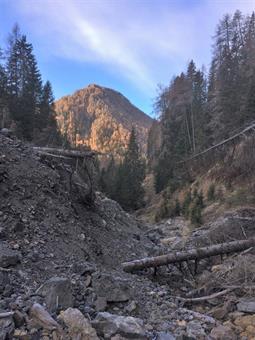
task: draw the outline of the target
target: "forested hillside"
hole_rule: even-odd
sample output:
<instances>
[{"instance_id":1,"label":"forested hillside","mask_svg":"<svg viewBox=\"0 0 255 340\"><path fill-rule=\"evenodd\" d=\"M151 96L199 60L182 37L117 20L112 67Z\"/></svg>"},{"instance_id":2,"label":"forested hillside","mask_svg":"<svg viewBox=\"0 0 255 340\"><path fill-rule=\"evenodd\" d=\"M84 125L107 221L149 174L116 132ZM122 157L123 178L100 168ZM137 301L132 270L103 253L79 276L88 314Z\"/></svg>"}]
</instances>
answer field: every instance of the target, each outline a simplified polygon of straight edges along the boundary
<instances>
[{"instance_id":1,"label":"forested hillside","mask_svg":"<svg viewBox=\"0 0 255 340\"><path fill-rule=\"evenodd\" d=\"M155 110L159 118L153 125L149 133L148 146L148 157L149 165L154 173L156 193L166 189L171 195L178 189L195 181L196 177L211 166L212 167L217 163L226 161L226 156L231 153L234 160L238 148L231 145L224 148L224 152L218 152L218 156L209 151L206 159L201 162L191 163L181 163L185 160L241 131L255 120L255 17L254 13L246 17L240 11L236 11L233 16L228 14L223 17L217 27L213 42L211 65L208 74L204 68L197 68L194 61L190 61L186 70L172 79L169 85L161 89L155 104ZM228 168L222 169L222 179L233 165L229 158ZM239 175L245 171L239 169L235 175L233 170L232 178ZM245 164L248 160L239 162ZM157 133L158 138L154 138Z\"/></svg>"}]
</instances>

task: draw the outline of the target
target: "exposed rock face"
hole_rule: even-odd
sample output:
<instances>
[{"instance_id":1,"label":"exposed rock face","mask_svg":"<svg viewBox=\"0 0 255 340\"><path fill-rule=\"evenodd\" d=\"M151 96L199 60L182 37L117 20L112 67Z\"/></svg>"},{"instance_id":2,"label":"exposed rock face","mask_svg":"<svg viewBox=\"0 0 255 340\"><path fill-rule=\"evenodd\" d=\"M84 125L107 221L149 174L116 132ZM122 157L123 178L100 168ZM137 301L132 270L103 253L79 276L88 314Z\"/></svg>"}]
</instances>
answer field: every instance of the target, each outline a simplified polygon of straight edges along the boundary
<instances>
[{"instance_id":1,"label":"exposed rock face","mask_svg":"<svg viewBox=\"0 0 255 340\"><path fill-rule=\"evenodd\" d=\"M89 86L76 92L72 95L66 96L57 101L55 105L58 123L61 130L62 134L67 134L68 138L73 145L83 144L89 146L94 150L106 153L112 153L116 155L121 155L126 148L132 126L136 129L138 140L142 151L145 152L146 148L148 131L152 123L152 119L130 103L128 99L118 92L111 89L102 87L97 85L89 85Z\"/></svg>"}]
</instances>

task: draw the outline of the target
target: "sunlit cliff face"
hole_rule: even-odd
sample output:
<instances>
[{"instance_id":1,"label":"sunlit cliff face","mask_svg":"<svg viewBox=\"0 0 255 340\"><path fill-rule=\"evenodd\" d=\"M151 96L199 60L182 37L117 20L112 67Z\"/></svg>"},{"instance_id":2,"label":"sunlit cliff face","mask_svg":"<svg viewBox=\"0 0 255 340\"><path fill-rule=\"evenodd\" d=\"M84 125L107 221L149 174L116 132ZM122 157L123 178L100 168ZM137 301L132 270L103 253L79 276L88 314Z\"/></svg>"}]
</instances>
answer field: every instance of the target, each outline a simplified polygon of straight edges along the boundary
<instances>
[{"instance_id":1,"label":"sunlit cliff face","mask_svg":"<svg viewBox=\"0 0 255 340\"><path fill-rule=\"evenodd\" d=\"M62 134L67 135L68 139L73 146L82 145L86 145L97 151L104 153L110 153L114 155L122 155L127 146L130 132L133 126L135 127L139 144L143 153L146 153L146 148L148 132L152 122L152 119L130 103L123 95L113 90L95 85L88 85L90 86L76 92L72 95L63 97L55 103L55 107L57 114L57 121Z\"/></svg>"}]
</instances>

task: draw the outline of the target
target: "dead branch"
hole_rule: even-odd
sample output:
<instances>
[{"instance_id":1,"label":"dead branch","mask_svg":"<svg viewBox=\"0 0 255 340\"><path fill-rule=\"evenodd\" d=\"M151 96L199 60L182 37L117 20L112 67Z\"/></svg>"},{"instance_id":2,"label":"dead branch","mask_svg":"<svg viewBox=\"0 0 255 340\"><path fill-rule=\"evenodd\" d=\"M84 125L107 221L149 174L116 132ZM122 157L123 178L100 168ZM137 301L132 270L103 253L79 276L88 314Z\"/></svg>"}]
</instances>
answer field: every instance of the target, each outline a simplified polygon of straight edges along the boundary
<instances>
[{"instance_id":1,"label":"dead branch","mask_svg":"<svg viewBox=\"0 0 255 340\"><path fill-rule=\"evenodd\" d=\"M164 255L153 257L145 258L128 262L123 263L122 266L123 270L127 272L131 272L135 270L138 270L151 267L157 267L170 264L171 263L181 263L185 261L207 258L213 256L224 254L228 254L241 251L251 247L255 245L255 237L250 239L246 240L235 241L223 243L201 248L195 248L185 251L180 251L171 253Z\"/></svg>"},{"instance_id":2,"label":"dead branch","mask_svg":"<svg viewBox=\"0 0 255 340\"><path fill-rule=\"evenodd\" d=\"M209 300L225 295L231 291L235 289L233 288L228 288L224 290L213 294L201 297L193 298L189 298L177 297L178 300L180 300L185 303L194 303L201 302Z\"/></svg>"}]
</instances>

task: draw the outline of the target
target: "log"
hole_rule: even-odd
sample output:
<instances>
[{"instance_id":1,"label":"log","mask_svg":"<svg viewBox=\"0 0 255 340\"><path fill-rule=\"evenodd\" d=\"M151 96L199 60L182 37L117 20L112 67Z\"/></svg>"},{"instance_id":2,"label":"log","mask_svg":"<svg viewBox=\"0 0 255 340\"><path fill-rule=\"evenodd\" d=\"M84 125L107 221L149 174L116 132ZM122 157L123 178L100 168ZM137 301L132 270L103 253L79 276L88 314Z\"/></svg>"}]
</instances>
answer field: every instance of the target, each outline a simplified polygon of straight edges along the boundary
<instances>
[{"instance_id":1,"label":"log","mask_svg":"<svg viewBox=\"0 0 255 340\"><path fill-rule=\"evenodd\" d=\"M255 245L255 237L250 239L242 240L223 243L201 248L192 249L185 251L180 251L167 254L159 256L146 258L141 259L123 263L122 266L123 270L127 272L131 272L135 270L139 270L152 267L157 267L174 263L180 263L184 261L194 260L198 260L206 258L213 256L224 254L228 254L245 250Z\"/></svg>"},{"instance_id":2,"label":"log","mask_svg":"<svg viewBox=\"0 0 255 340\"><path fill-rule=\"evenodd\" d=\"M82 151L65 149L61 149L44 147L33 147L33 150L39 153L42 153L46 155L47 153L52 155L53 154L62 155L60 156L75 158L89 158L93 157L98 153L94 151Z\"/></svg>"}]
</instances>

